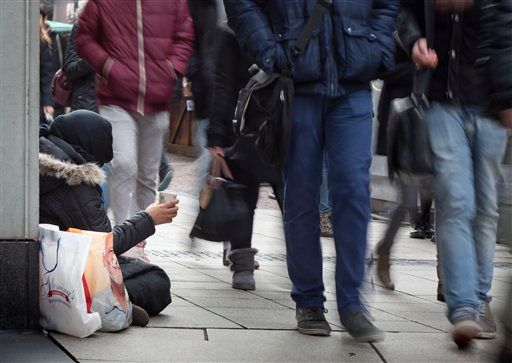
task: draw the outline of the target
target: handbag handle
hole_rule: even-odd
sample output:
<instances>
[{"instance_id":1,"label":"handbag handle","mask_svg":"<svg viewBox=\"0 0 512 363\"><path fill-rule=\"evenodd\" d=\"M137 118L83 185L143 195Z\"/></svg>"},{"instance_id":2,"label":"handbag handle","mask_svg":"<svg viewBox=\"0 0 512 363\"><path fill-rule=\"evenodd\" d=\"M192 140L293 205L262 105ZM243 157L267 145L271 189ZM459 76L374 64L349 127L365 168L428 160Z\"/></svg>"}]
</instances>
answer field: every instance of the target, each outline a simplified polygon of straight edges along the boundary
<instances>
[{"instance_id":1,"label":"handbag handle","mask_svg":"<svg viewBox=\"0 0 512 363\"><path fill-rule=\"evenodd\" d=\"M232 174L224 158L224 156L218 153L213 153L212 155L213 157L210 171L210 175L215 178L219 178L224 177L232 180L234 179Z\"/></svg>"},{"instance_id":2,"label":"handbag handle","mask_svg":"<svg viewBox=\"0 0 512 363\"><path fill-rule=\"evenodd\" d=\"M52 269L48 269L46 266L45 261L44 248L43 250L42 242L44 238L44 233L43 233L39 240L41 255L42 253L42 261L43 267L45 270L47 274L52 272L56 269L58 265L58 261L60 245L61 238L60 237L57 241L57 245L56 260L55 265Z\"/></svg>"}]
</instances>

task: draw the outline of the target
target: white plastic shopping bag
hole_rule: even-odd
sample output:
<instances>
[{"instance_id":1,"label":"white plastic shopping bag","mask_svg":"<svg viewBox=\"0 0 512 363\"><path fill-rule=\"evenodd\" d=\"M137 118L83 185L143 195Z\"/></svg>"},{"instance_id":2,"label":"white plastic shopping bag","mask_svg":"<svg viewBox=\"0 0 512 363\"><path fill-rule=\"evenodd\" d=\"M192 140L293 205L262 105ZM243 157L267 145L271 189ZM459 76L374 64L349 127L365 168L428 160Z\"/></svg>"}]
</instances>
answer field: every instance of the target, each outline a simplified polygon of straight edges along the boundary
<instances>
[{"instance_id":1,"label":"white plastic shopping bag","mask_svg":"<svg viewBox=\"0 0 512 363\"><path fill-rule=\"evenodd\" d=\"M78 337L87 337L102 327L99 313L91 312L91 302L84 289L83 276L87 261L91 244L91 237L86 235L80 235L72 233L59 231L58 227L41 223L39 236L40 244L40 296L39 300L40 310L40 324L44 329L56 331Z\"/></svg>"},{"instance_id":2,"label":"white plastic shopping bag","mask_svg":"<svg viewBox=\"0 0 512 363\"><path fill-rule=\"evenodd\" d=\"M114 252L113 239L113 233L109 233L88 231L71 228L68 230L74 234L90 236L91 242L88 253L88 257L84 272L84 288L91 301L91 310L100 314L102 326L101 331L111 332L125 329L132 323L132 305L125 287L121 270L116 256Z\"/></svg>"}]
</instances>

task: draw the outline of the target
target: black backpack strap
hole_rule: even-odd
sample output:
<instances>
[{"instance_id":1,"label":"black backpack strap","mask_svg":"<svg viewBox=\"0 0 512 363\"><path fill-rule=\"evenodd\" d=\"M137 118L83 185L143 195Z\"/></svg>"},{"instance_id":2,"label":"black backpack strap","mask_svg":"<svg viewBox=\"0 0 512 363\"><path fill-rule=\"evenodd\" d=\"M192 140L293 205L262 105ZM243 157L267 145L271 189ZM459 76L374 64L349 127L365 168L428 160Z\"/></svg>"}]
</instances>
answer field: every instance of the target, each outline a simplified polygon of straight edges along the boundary
<instances>
[{"instance_id":1,"label":"black backpack strap","mask_svg":"<svg viewBox=\"0 0 512 363\"><path fill-rule=\"evenodd\" d=\"M306 48L307 45L316 27L321 23L324 13L330 8L332 4L332 0L317 0L317 1L307 22L304 27L301 34L297 40L294 45L294 51L296 55L302 54Z\"/></svg>"}]
</instances>

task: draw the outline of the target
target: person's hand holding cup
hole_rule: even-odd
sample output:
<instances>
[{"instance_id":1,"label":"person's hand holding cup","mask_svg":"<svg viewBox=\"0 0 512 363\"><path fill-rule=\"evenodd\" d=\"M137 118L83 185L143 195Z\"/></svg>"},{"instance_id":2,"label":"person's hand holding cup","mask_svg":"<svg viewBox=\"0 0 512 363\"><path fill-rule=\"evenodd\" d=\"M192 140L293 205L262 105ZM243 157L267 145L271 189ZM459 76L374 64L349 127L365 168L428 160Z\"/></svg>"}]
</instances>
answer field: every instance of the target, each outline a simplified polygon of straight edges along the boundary
<instances>
[{"instance_id":1,"label":"person's hand holding cup","mask_svg":"<svg viewBox=\"0 0 512 363\"><path fill-rule=\"evenodd\" d=\"M152 219L155 225L158 225L166 223L171 223L172 221L177 215L179 208L177 205L179 202L177 195L169 192L159 192L159 203L154 203L147 207L146 211Z\"/></svg>"}]
</instances>

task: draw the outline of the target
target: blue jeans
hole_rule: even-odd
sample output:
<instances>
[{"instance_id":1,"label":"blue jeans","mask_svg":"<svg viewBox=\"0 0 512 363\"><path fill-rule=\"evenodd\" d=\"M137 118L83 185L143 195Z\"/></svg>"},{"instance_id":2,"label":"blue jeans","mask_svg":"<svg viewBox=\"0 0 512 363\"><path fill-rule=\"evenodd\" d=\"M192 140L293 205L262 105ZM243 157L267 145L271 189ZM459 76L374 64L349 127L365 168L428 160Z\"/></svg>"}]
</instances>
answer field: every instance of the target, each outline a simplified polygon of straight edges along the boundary
<instances>
[{"instance_id":1,"label":"blue jeans","mask_svg":"<svg viewBox=\"0 0 512 363\"><path fill-rule=\"evenodd\" d=\"M445 281L445 296L448 307L448 317L452 322L455 311L462 309L475 314L482 301L490 301L488 294L492 284L493 266L498 217L497 206L497 184L500 174L500 165L506 144L506 131L495 122L478 115L475 108L456 107L434 103L428 115L428 126L434 161L435 178L434 183L436 206L436 239L441 266Z\"/></svg>"},{"instance_id":2,"label":"blue jeans","mask_svg":"<svg viewBox=\"0 0 512 363\"><path fill-rule=\"evenodd\" d=\"M342 97L331 99L318 95L296 96L294 102L294 114L290 141L283 165L283 173L285 184L284 215L284 225L287 249L288 272L293 285L291 295L298 308L311 307L322 307L325 300L322 273L322 254L320 241L319 208L319 193L322 176L322 154L325 150L327 157L328 182L333 206L332 219L337 256L335 277L338 308L341 315L347 309L361 309L358 289L362 283L366 248L367 226L370 214L369 171L371 159L372 104L370 90L362 90Z\"/></svg>"}]
</instances>

